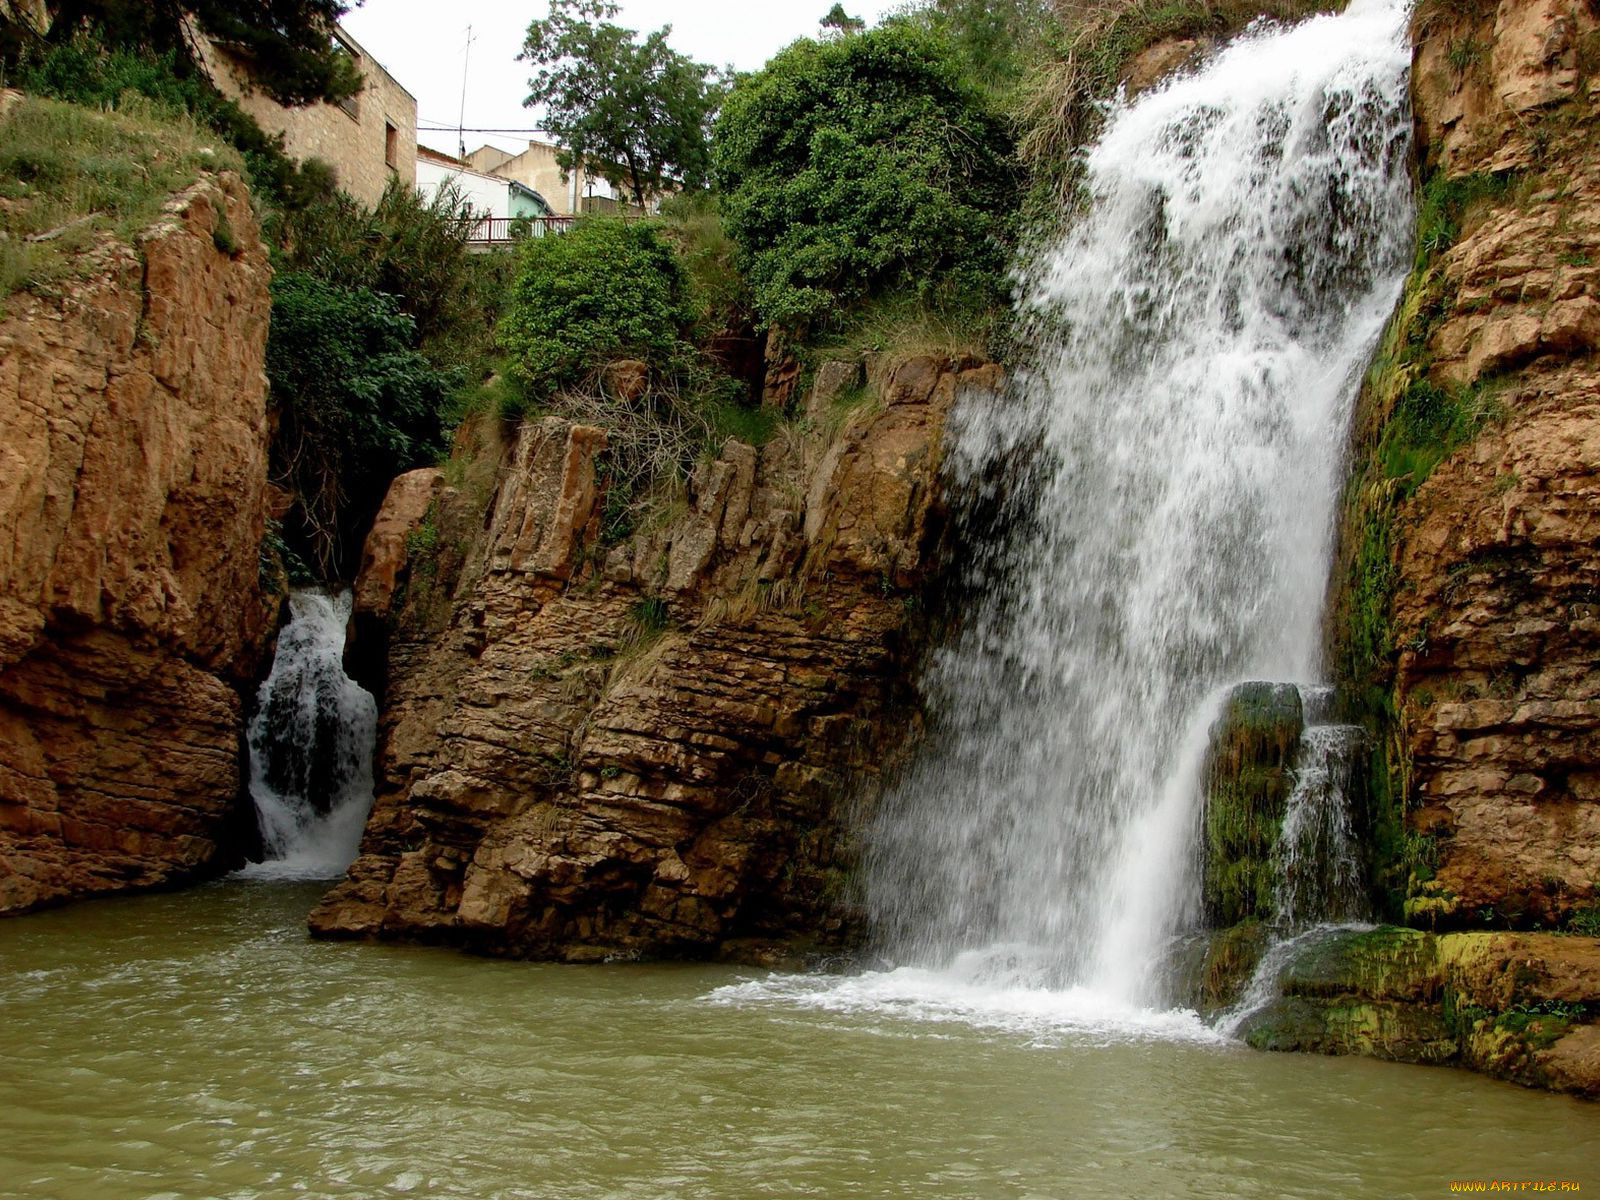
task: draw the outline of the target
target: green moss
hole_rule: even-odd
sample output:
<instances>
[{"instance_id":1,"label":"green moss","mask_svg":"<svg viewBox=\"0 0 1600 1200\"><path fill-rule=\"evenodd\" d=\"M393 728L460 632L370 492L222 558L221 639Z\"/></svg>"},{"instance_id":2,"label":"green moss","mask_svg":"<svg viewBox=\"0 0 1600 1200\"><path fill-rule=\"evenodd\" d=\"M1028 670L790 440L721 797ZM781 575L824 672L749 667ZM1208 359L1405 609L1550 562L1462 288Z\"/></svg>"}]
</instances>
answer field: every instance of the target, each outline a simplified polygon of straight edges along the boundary
<instances>
[{"instance_id":1,"label":"green moss","mask_svg":"<svg viewBox=\"0 0 1600 1200\"><path fill-rule=\"evenodd\" d=\"M1430 1001L1439 998L1443 985L1436 961L1436 945L1432 935L1397 926L1384 926L1373 930L1336 935L1315 942L1300 952L1284 971L1281 982L1285 994L1314 998L1329 998L1352 995L1381 1000Z\"/></svg>"},{"instance_id":2,"label":"green moss","mask_svg":"<svg viewBox=\"0 0 1600 1200\"><path fill-rule=\"evenodd\" d=\"M1292 784L1290 769L1305 721L1298 690L1291 685L1248 683L1234 689L1214 729L1206 767L1204 831L1207 845L1202 893L1208 920L1213 926L1230 926L1251 918L1271 918L1277 871L1272 860Z\"/></svg>"}]
</instances>

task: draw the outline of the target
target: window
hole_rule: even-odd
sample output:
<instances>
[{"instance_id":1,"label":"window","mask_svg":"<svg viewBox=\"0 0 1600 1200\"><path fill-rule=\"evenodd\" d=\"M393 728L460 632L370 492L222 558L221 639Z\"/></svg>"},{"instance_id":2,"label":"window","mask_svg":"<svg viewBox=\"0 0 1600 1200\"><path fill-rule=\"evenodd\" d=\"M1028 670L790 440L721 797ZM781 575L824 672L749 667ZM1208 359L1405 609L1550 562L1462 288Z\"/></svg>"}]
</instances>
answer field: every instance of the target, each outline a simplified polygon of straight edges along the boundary
<instances>
[{"instance_id":1,"label":"window","mask_svg":"<svg viewBox=\"0 0 1600 1200\"><path fill-rule=\"evenodd\" d=\"M385 161L388 167L392 171L398 172L398 161L399 153L398 132L394 124L385 121Z\"/></svg>"},{"instance_id":2,"label":"window","mask_svg":"<svg viewBox=\"0 0 1600 1200\"><path fill-rule=\"evenodd\" d=\"M332 38L332 47L334 51L348 56L359 68L360 56L348 42L336 33ZM353 119L359 121L359 102L360 98L359 94L339 102L339 107L349 116Z\"/></svg>"}]
</instances>

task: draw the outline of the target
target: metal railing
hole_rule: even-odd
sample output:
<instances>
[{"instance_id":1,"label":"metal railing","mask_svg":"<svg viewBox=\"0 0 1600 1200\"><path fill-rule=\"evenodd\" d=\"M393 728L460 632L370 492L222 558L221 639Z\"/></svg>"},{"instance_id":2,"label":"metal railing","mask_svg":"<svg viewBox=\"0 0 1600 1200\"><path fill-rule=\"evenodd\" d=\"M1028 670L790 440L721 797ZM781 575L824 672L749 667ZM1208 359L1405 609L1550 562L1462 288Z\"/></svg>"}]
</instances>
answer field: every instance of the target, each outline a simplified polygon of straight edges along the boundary
<instances>
[{"instance_id":1,"label":"metal railing","mask_svg":"<svg viewBox=\"0 0 1600 1200\"><path fill-rule=\"evenodd\" d=\"M504 244L530 237L539 237L548 234L565 232L577 220L575 216L549 216L508 218L494 217L481 218L474 227L468 237L469 244L484 245Z\"/></svg>"}]
</instances>

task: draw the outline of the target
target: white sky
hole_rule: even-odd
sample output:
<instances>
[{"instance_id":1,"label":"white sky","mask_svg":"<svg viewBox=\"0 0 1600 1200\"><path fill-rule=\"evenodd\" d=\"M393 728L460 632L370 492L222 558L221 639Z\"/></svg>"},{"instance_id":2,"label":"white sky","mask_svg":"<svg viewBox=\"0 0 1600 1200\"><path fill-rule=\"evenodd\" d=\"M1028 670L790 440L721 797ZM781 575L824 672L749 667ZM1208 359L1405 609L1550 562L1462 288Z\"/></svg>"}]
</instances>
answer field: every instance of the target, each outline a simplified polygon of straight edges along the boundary
<instances>
[{"instance_id":1,"label":"white sky","mask_svg":"<svg viewBox=\"0 0 1600 1200\"><path fill-rule=\"evenodd\" d=\"M419 126L449 125L448 132L418 131L422 143L453 154L458 147L455 128L462 112L463 52L470 23L473 38L466 82L465 123L468 127L522 129L537 125L537 113L521 106L527 94L528 65L516 62L530 21L547 13L546 0L368 0L345 15L343 23L357 41L418 99ZM621 0L617 24L647 32L670 23L672 48L698 61L752 71L796 38L815 35L833 0ZM526 144L528 134L465 133L468 150L486 142L515 150ZM870 22L900 5L900 0L854 0L845 10Z\"/></svg>"}]
</instances>

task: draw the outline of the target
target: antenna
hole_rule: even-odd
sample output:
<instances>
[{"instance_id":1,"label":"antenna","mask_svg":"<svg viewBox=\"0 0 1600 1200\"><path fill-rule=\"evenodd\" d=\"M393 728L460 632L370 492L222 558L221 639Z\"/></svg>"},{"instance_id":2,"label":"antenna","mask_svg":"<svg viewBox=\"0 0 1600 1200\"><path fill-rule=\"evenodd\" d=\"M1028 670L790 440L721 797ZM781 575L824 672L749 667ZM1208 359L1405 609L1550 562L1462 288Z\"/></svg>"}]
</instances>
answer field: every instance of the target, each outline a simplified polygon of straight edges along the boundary
<instances>
[{"instance_id":1,"label":"antenna","mask_svg":"<svg viewBox=\"0 0 1600 1200\"><path fill-rule=\"evenodd\" d=\"M470 59L470 48L473 41L472 27L469 23L466 30L466 42L463 58L463 77L460 114L458 124L458 156L464 160L466 156L464 137L465 128L464 121L465 104L468 78L468 66Z\"/></svg>"}]
</instances>

